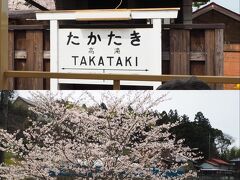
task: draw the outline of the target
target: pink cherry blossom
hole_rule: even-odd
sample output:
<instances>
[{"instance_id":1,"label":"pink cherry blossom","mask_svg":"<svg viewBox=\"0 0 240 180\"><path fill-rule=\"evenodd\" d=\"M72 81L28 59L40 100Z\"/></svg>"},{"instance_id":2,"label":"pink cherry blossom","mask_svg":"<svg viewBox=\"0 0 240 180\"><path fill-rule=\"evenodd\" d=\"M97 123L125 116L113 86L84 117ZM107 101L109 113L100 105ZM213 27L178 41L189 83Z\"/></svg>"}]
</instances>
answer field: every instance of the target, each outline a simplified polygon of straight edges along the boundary
<instances>
[{"instance_id":1,"label":"pink cherry blossom","mask_svg":"<svg viewBox=\"0 0 240 180\"><path fill-rule=\"evenodd\" d=\"M19 132L11 134L4 130L0 129L0 150L14 154L15 162L13 165L2 164L0 167L0 177L10 179L23 179L29 177L37 179L57 179L50 174L58 175L64 172L84 176L76 178L83 179L83 178L92 179L135 179L133 178L165 179L164 173L167 171L173 171L179 168L187 165L189 161L198 159L189 147L183 147L183 140L175 141L174 137L168 130L178 124L165 124L161 126L156 126L155 123L157 119L152 112L152 108L167 99L167 94L159 95L159 98L153 98L149 92L137 91L129 91L122 95L115 92L106 92L101 94L101 101L95 99L91 92L82 92L81 99L77 102L73 102L62 98L49 92L44 94L40 93L32 94L32 99L36 106L30 109L37 115L37 118L31 120L32 126L22 132L22 137L19 139ZM175 179L181 179L197 175L191 171L187 171L183 175L175 177ZM83 106L84 99L87 102L91 102L89 106ZM157 169L159 173L153 173L153 168ZM100 105L104 102L105 108Z\"/></svg>"}]
</instances>

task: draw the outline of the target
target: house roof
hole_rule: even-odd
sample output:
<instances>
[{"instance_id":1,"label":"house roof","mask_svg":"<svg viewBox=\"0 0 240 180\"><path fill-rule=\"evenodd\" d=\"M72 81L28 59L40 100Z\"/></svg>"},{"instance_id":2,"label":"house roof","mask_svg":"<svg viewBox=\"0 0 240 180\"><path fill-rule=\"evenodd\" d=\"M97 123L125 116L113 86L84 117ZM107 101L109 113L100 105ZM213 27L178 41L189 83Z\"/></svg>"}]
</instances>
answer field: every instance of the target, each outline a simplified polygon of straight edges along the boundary
<instances>
[{"instance_id":1,"label":"house roof","mask_svg":"<svg viewBox=\"0 0 240 180\"><path fill-rule=\"evenodd\" d=\"M210 162L220 165L231 165L229 163L224 161L220 159L213 158L209 160Z\"/></svg>"},{"instance_id":2,"label":"house roof","mask_svg":"<svg viewBox=\"0 0 240 180\"><path fill-rule=\"evenodd\" d=\"M202 15L211 11L216 11L229 17L238 21L240 21L240 14L234 12L219 5L213 2L204 7L194 12L192 18L193 16L193 19L198 17Z\"/></svg>"},{"instance_id":3,"label":"house roof","mask_svg":"<svg viewBox=\"0 0 240 180\"><path fill-rule=\"evenodd\" d=\"M22 97L18 96L16 100L15 99L14 103L18 101L22 101L31 106L35 106L35 104L31 101Z\"/></svg>"},{"instance_id":4,"label":"house roof","mask_svg":"<svg viewBox=\"0 0 240 180\"><path fill-rule=\"evenodd\" d=\"M218 164L211 161L206 160L206 163L208 163L214 166L220 166Z\"/></svg>"},{"instance_id":5,"label":"house roof","mask_svg":"<svg viewBox=\"0 0 240 180\"><path fill-rule=\"evenodd\" d=\"M221 165L227 165L225 166L231 165L229 163L224 161L220 159L214 158L210 159L205 161L205 162L212 165L217 167Z\"/></svg>"}]
</instances>

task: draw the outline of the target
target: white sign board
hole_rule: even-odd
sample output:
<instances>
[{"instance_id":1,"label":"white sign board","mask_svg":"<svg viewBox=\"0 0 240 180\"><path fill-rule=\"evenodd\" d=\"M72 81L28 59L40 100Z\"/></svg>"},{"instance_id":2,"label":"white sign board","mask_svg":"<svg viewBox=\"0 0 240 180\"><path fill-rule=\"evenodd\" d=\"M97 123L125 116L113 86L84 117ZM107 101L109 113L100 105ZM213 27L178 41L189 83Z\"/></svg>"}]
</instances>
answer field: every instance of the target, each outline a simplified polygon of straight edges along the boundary
<instances>
[{"instance_id":1,"label":"white sign board","mask_svg":"<svg viewBox=\"0 0 240 180\"><path fill-rule=\"evenodd\" d=\"M101 74L99 73L114 74L149 75L161 75L161 26L156 29L154 28L144 28L112 29L59 29L58 60L59 58L58 67L58 71L66 73L94 73ZM97 84L108 84L112 85L113 81L103 81L97 80L93 81L81 80L59 80L59 83ZM122 81L121 85L153 85L153 82L138 82Z\"/></svg>"},{"instance_id":2,"label":"white sign board","mask_svg":"<svg viewBox=\"0 0 240 180\"><path fill-rule=\"evenodd\" d=\"M120 9L91 10L51 11L36 13L37 20L50 20L51 54L51 63L50 68L51 72L80 73L98 73L118 74L151 75L161 75L161 50L161 33L162 19L167 18L177 18L179 8L149 8L145 9ZM145 28L113 29L59 29L59 21L66 21L70 20L81 21L122 21L137 20L139 19L145 19L153 25L153 28ZM113 81L95 81L51 79L51 90L59 90L59 83L98 84L113 84ZM156 86L160 84L159 82L129 82L121 81L121 85L145 85Z\"/></svg>"}]
</instances>

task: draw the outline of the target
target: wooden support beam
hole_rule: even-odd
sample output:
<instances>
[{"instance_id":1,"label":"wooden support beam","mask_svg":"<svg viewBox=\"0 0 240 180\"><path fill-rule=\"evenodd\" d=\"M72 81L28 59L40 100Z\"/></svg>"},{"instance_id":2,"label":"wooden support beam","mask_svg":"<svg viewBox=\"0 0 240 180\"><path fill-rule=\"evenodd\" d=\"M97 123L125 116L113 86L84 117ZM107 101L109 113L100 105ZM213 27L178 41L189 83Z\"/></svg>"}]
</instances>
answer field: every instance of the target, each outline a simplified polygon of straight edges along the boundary
<instances>
[{"instance_id":1,"label":"wooden support beam","mask_svg":"<svg viewBox=\"0 0 240 180\"><path fill-rule=\"evenodd\" d=\"M205 70L207 75L222 76L224 73L224 55L223 53L224 49L223 34L223 29L218 29L214 30L209 30L205 31L205 51L207 54ZM216 85L218 86L212 86L212 88L223 89L223 86L222 86Z\"/></svg>"},{"instance_id":2,"label":"wooden support beam","mask_svg":"<svg viewBox=\"0 0 240 180\"><path fill-rule=\"evenodd\" d=\"M14 38L15 34L14 36L14 31L9 31L8 38L8 43L9 41L8 46L8 70L14 70L14 64L15 56L14 52L15 44ZM13 78L9 78L8 81L8 89L10 90L14 90L14 80Z\"/></svg>"},{"instance_id":3,"label":"wooden support beam","mask_svg":"<svg viewBox=\"0 0 240 180\"><path fill-rule=\"evenodd\" d=\"M8 88L8 82L4 75L4 72L8 70L8 32L8 1L4 0L0 1L0 90L7 90Z\"/></svg>"},{"instance_id":4,"label":"wooden support beam","mask_svg":"<svg viewBox=\"0 0 240 180\"><path fill-rule=\"evenodd\" d=\"M183 8L182 6L183 10L183 24L192 24L192 0L183 0Z\"/></svg>"},{"instance_id":5,"label":"wooden support beam","mask_svg":"<svg viewBox=\"0 0 240 180\"><path fill-rule=\"evenodd\" d=\"M157 81L161 82L164 81L168 81L178 79L187 79L193 77L190 75L135 75L113 74L90 74L68 73L53 73L49 72L33 71L8 71L3 74L8 78L16 77L23 78L43 78L64 79L78 79L99 80L111 80L116 81L116 84L120 83L119 81L125 80L126 81ZM195 77L207 83L214 83L233 84L240 84L240 76L197 76Z\"/></svg>"},{"instance_id":6,"label":"wooden support beam","mask_svg":"<svg viewBox=\"0 0 240 180\"><path fill-rule=\"evenodd\" d=\"M224 75L224 40L223 38L224 34L224 30L222 29L216 29L215 32L215 53L214 55L215 73L214 75L216 76L220 76ZM223 85L222 84L220 85L216 85L216 89L223 89Z\"/></svg>"},{"instance_id":7,"label":"wooden support beam","mask_svg":"<svg viewBox=\"0 0 240 180\"><path fill-rule=\"evenodd\" d=\"M215 74L214 62L215 42L215 30L208 30L206 31L205 32L205 52L207 53L206 57L205 70L205 74L211 75L210 76Z\"/></svg>"},{"instance_id":8,"label":"wooden support beam","mask_svg":"<svg viewBox=\"0 0 240 180\"><path fill-rule=\"evenodd\" d=\"M39 71L39 70L43 71L43 31L27 31L26 36L26 41L28 42L26 45L27 52L26 65L27 70ZM29 79L27 83L30 90L43 90L43 79Z\"/></svg>"},{"instance_id":9,"label":"wooden support beam","mask_svg":"<svg viewBox=\"0 0 240 180\"><path fill-rule=\"evenodd\" d=\"M224 44L224 52L240 52L240 44Z\"/></svg>"},{"instance_id":10,"label":"wooden support beam","mask_svg":"<svg viewBox=\"0 0 240 180\"><path fill-rule=\"evenodd\" d=\"M114 80L113 89L114 90L120 90L120 80Z\"/></svg>"},{"instance_id":11,"label":"wooden support beam","mask_svg":"<svg viewBox=\"0 0 240 180\"><path fill-rule=\"evenodd\" d=\"M171 74L187 75L190 74L190 31L186 30L180 30L172 29L174 30L170 30L170 70Z\"/></svg>"}]
</instances>

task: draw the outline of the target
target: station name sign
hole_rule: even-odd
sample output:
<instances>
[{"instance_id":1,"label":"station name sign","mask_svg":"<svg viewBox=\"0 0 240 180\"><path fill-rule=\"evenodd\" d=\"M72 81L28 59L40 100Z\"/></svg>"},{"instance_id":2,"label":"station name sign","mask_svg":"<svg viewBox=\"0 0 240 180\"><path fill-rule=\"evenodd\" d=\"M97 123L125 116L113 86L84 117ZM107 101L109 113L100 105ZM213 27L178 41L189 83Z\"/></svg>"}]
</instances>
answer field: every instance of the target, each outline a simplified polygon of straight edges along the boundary
<instances>
[{"instance_id":1,"label":"station name sign","mask_svg":"<svg viewBox=\"0 0 240 180\"><path fill-rule=\"evenodd\" d=\"M161 44L162 38L161 34L162 30L162 20L165 19L177 18L179 8L143 8L139 9L117 9L89 10L51 11L36 13L37 20L50 20L51 46L51 57L50 66L51 72L76 73L91 73L102 74L100 73L113 74L140 75L162 75L162 64L161 60L162 52ZM151 28L121 28L117 27L111 28L105 27L101 29L97 28L95 29L59 28L59 21L70 21L110 21L123 21L127 22L130 20L146 20L147 23L152 25ZM55 90L59 89L59 84L66 83L75 84L105 84L112 85L113 81L87 80L77 80L55 79L51 79L51 89ZM121 81L121 85L131 85L152 86L159 85L159 82L127 81Z\"/></svg>"},{"instance_id":2,"label":"station name sign","mask_svg":"<svg viewBox=\"0 0 240 180\"><path fill-rule=\"evenodd\" d=\"M157 34L150 28L130 28L128 29L59 29L59 52L58 56L59 60L59 72L88 73L126 74L157 75L161 74L161 34Z\"/></svg>"}]
</instances>

